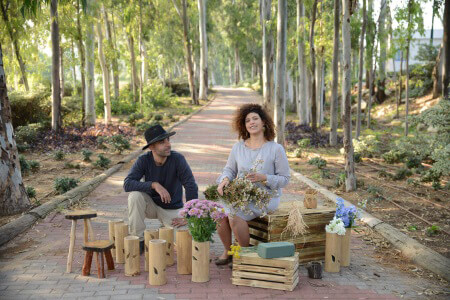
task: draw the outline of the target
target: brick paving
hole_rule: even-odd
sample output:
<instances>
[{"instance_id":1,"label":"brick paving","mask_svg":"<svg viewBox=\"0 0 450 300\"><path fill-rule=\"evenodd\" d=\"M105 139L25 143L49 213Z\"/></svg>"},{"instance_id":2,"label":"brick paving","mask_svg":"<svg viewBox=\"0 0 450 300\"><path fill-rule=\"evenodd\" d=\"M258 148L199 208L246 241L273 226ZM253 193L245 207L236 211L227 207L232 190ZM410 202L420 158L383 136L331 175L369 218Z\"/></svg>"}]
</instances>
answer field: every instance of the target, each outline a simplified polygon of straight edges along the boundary
<instances>
[{"instance_id":1,"label":"brick paving","mask_svg":"<svg viewBox=\"0 0 450 300\"><path fill-rule=\"evenodd\" d=\"M60 213L56 212L51 214L32 228L0 249L0 299L51 299L56 298L87 299L227 299L231 297L245 299L270 298L285 299L369 299L428 298L420 294L425 288L435 288L434 282L418 278L413 278L397 270L378 264L373 257L374 247L368 245L354 232L352 240L352 262L350 267L342 268L340 273L324 273L323 280L312 280L307 277L306 269L302 266L300 270L300 283L293 292L288 292L257 288L235 286L230 283L231 271L228 267L218 267L211 263L210 268L210 281L206 283L192 283L189 275L177 275L175 265L167 269L168 284L160 287L150 286L148 282L148 276L144 270L144 256L141 256L141 275L133 277L124 277L124 266L116 263L116 271L106 271L107 279L98 279L94 265L90 277L80 276L83 259L81 247L83 230L82 224L78 224L72 274L65 273L67 252L69 242L70 222ZM174 129L177 133L172 139L173 149L183 153L191 166L201 191L215 180L224 166L231 147L236 142L236 137L229 127L233 111L239 104L260 101L261 97L250 90L219 88L214 102L200 113L194 116L187 122ZM98 217L92 221L96 239L108 239L108 220L115 218L127 218L127 195L122 188L123 179L131 166L130 162L119 172L110 177L88 196L86 202L88 206L97 211ZM283 200L302 199L303 184L293 179L284 191ZM222 252L223 248L217 236L214 236L215 243L211 244L211 255L213 259ZM146 220L147 228L158 228L161 224L156 220Z\"/></svg>"}]
</instances>

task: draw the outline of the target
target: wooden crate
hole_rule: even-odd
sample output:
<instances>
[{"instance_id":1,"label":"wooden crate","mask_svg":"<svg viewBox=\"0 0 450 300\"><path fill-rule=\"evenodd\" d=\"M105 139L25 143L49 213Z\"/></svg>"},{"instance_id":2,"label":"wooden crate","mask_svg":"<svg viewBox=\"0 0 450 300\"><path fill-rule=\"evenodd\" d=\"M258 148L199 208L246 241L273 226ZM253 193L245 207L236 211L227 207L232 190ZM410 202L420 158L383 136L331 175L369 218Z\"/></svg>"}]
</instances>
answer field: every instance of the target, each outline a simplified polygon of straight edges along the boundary
<instances>
[{"instance_id":1,"label":"wooden crate","mask_svg":"<svg viewBox=\"0 0 450 300\"><path fill-rule=\"evenodd\" d=\"M299 254L299 262L304 263L312 261L323 260L325 253L325 226L333 219L335 212L334 208L327 207L320 205L315 209L307 209L301 206L304 221L308 227L307 233L302 236L298 236L294 238L290 232L283 234L282 233L287 224L289 211L292 209L292 202L282 202L277 211L262 218L258 218L248 222L250 235L250 245L256 245L261 242L289 241L295 244L296 250Z\"/></svg>"},{"instance_id":2,"label":"wooden crate","mask_svg":"<svg viewBox=\"0 0 450 300\"><path fill-rule=\"evenodd\" d=\"M237 285L283 290L290 291L294 290L297 285L299 280L298 271L299 264L298 259L298 252L292 257L287 257L271 259L266 259L259 257L255 250L247 253L241 253L241 258L233 258L232 284Z\"/></svg>"}]
</instances>

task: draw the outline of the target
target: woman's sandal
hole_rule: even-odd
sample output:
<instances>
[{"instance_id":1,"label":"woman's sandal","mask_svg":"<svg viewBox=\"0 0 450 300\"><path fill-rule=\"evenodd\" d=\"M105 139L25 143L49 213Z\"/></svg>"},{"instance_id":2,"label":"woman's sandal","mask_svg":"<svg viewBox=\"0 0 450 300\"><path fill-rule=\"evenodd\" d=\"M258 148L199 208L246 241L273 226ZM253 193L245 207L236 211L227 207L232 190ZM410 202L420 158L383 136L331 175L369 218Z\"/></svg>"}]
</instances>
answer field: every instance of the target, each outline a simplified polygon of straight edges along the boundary
<instances>
[{"instance_id":1,"label":"woman's sandal","mask_svg":"<svg viewBox=\"0 0 450 300\"><path fill-rule=\"evenodd\" d=\"M228 265L231 261L232 263L232 256L228 256L228 257L224 259L218 258L215 260L215 264L219 266L220 265Z\"/></svg>"}]
</instances>

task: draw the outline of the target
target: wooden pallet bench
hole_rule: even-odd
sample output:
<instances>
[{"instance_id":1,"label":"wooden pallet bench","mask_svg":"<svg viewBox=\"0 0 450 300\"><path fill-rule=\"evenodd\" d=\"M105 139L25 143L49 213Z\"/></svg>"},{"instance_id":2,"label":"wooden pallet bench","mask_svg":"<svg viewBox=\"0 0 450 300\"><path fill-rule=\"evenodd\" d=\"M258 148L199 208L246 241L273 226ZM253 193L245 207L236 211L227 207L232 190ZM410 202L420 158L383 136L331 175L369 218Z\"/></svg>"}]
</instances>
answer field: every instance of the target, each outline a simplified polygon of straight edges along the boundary
<instances>
[{"instance_id":1,"label":"wooden pallet bench","mask_svg":"<svg viewBox=\"0 0 450 300\"><path fill-rule=\"evenodd\" d=\"M325 235L326 237L325 226L333 219L335 212L335 208L326 207L322 205L318 205L317 209L307 209L302 206L301 209L304 221L308 227L306 234L295 237L294 238L290 232L282 233L287 224L289 212L292 208L292 202L282 202L279 207L278 210L262 218L258 218L248 222L250 235L250 245L256 245L261 242L268 242L287 241L295 244L296 250L299 254L299 263L303 264L312 261L323 260L325 253Z\"/></svg>"}]
</instances>

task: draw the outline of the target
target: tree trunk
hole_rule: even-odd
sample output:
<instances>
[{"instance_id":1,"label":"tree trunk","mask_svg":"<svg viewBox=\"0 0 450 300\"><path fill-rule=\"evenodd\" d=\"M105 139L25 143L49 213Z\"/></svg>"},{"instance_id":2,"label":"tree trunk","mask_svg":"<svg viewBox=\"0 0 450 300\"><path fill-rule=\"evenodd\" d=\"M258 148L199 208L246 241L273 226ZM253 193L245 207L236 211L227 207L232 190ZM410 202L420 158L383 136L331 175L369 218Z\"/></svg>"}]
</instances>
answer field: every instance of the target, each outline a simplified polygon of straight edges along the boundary
<instances>
[{"instance_id":1,"label":"tree trunk","mask_svg":"<svg viewBox=\"0 0 450 300\"><path fill-rule=\"evenodd\" d=\"M72 63L72 67L73 91L73 95L77 95L78 94L77 87L76 68L75 67L75 58L74 45L73 38L71 42L71 47Z\"/></svg>"},{"instance_id":2,"label":"tree trunk","mask_svg":"<svg viewBox=\"0 0 450 300\"><path fill-rule=\"evenodd\" d=\"M450 23L450 0L445 0L445 3L443 19L443 26L444 30L443 39L444 50L445 52L444 57L445 57L443 66L442 71L442 94L445 100L449 98L449 94L450 68L450 41L449 37Z\"/></svg>"},{"instance_id":3,"label":"tree trunk","mask_svg":"<svg viewBox=\"0 0 450 300\"><path fill-rule=\"evenodd\" d=\"M408 136L409 132L408 115L409 117L409 60L410 42L409 33L407 38L406 53L406 91L405 89L406 96L405 94L406 99L405 104L406 102L405 115L405 136ZM408 27L411 21L411 8L412 4L410 0L408 2Z\"/></svg>"},{"instance_id":4,"label":"tree trunk","mask_svg":"<svg viewBox=\"0 0 450 300\"><path fill-rule=\"evenodd\" d=\"M60 76L60 46L59 35L58 12L57 10L58 6L58 0L52 0L50 5L51 19L51 31L52 53L52 130L57 131L61 131L61 105Z\"/></svg>"},{"instance_id":5,"label":"tree trunk","mask_svg":"<svg viewBox=\"0 0 450 300\"><path fill-rule=\"evenodd\" d=\"M444 52L443 49L443 43L441 43L438 54L436 58L435 66L434 67L432 73L433 83L432 98L438 98L442 91L442 65Z\"/></svg>"},{"instance_id":6,"label":"tree trunk","mask_svg":"<svg viewBox=\"0 0 450 300\"><path fill-rule=\"evenodd\" d=\"M362 85L363 69L364 47L364 38L366 26L366 0L363 0L363 20L360 39L359 59L359 63L358 86L358 97L357 110L356 139L359 139L361 128L361 113L362 91Z\"/></svg>"},{"instance_id":7,"label":"tree trunk","mask_svg":"<svg viewBox=\"0 0 450 300\"><path fill-rule=\"evenodd\" d=\"M352 130L351 107L351 48L350 25L350 14L351 0L343 0L343 14L342 29L343 51L344 63L343 67L344 71L344 80L345 108L345 112L343 117L344 135L345 170L346 176L345 184L347 192L356 190L356 180L354 168L354 153L352 141Z\"/></svg>"},{"instance_id":8,"label":"tree trunk","mask_svg":"<svg viewBox=\"0 0 450 300\"><path fill-rule=\"evenodd\" d=\"M403 50L401 50L401 57L400 68L399 85L399 93L397 103L397 108L396 115L398 119L399 117L399 107L401 103L402 94L403 90L402 82L403 70L402 72L403 64Z\"/></svg>"},{"instance_id":9,"label":"tree trunk","mask_svg":"<svg viewBox=\"0 0 450 300\"><path fill-rule=\"evenodd\" d=\"M284 136L286 108L286 83L285 81L286 65L287 30L287 0L278 0L277 27L277 47L276 66L277 64L276 73L277 71L276 86L275 109L274 113L275 117L276 135L276 142L279 144L284 146Z\"/></svg>"},{"instance_id":10,"label":"tree trunk","mask_svg":"<svg viewBox=\"0 0 450 300\"><path fill-rule=\"evenodd\" d=\"M315 69L315 59L314 36L314 29L316 18L317 4L318 0L314 0L311 17L310 34L309 38L310 46L310 51L311 77L311 110L312 124L312 128L313 132L317 132L317 122L316 109L317 111L316 102L316 92Z\"/></svg>"},{"instance_id":11,"label":"tree trunk","mask_svg":"<svg viewBox=\"0 0 450 300\"><path fill-rule=\"evenodd\" d=\"M83 42L83 38L81 29L80 14L79 0L77 0L77 34L78 48L80 56L80 60L81 68L80 66L81 76L81 83L82 105L82 117L81 121L83 126L85 125L86 115L85 106L86 108L86 80L85 71L86 73L85 55Z\"/></svg>"},{"instance_id":12,"label":"tree trunk","mask_svg":"<svg viewBox=\"0 0 450 300\"><path fill-rule=\"evenodd\" d=\"M0 190L0 215L9 215L22 212L30 206L30 201L26 193L22 178L18 153L13 130L13 126L11 120L11 110L7 92L6 77L3 65L3 61L2 46L0 41L0 145L1 149L0 166L1 171Z\"/></svg>"},{"instance_id":13,"label":"tree trunk","mask_svg":"<svg viewBox=\"0 0 450 300\"><path fill-rule=\"evenodd\" d=\"M339 104L338 99L339 72L338 70L339 56L339 36L340 14L340 1L334 1L334 44L333 48L332 71L332 94L331 98L330 125L331 128L330 133L330 146L337 146L337 138L338 116L338 108Z\"/></svg>"},{"instance_id":14,"label":"tree trunk","mask_svg":"<svg viewBox=\"0 0 450 300\"><path fill-rule=\"evenodd\" d=\"M233 82L233 75L232 68L231 59L229 56L228 60L228 64L229 78L229 85L232 86Z\"/></svg>"},{"instance_id":15,"label":"tree trunk","mask_svg":"<svg viewBox=\"0 0 450 300\"><path fill-rule=\"evenodd\" d=\"M378 103L382 103L386 98L385 90L386 70L385 66L386 60L386 40L387 40L385 24L387 8L387 0L382 0L381 3L379 20L378 31L378 36L380 48L379 64L379 68L377 86L377 93L376 98Z\"/></svg>"},{"instance_id":16,"label":"tree trunk","mask_svg":"<svg viewBox=\"0 0 450 300\"><path fill-rule=\"evenodd\" d=\"M308 124L307 103L307 97L306 92L307 88L306 81L306 66L304 49L305 49L304 41L305 37L304 18L304 9L303 0L297 0L297 22L298 62L298 68L299 80L297 98L298 96L298 117L301 125Z\"/></svg>"},{"instance_id":17,"label":"tree trunk","mask_svg":"<svg viewBox=\"0 0 450 300\"><path fill-rule=\"evenodd\" d=\"M234 53L235 63L234 67L235 81L235 85L238 85L240 81L239 63L239 54L237 46L233 49L235 50Z\"/></svg>"},{"instance_id":18,"label":"tree trunk","mask_svg":"<svg viewBox=\"0 0 450 300\"><path fill-rule=\"evenodd\" d=\"M60 61L60 94L61 100L65 95L65 91L64 84L65 86L64 69L64 60L63 56L64 54L64 50L61 46L60 48L60 57L59 55Z\"/></svg>"},{"instance_id":19,"label":"tree trunk","mask_svg":"<svg viewBox=\"0 0 450 300\"><path fill-rule=\"evenodd\" d=\"M15 33L11 23L9 19L8 10L8 3L4 4L3 0L1 1L0 2L0 7L2 12L2 16L5 24L10 38L13 45L14 50L21 72L22 78L23 84L24 82L25 89L28 93L29 89L29 86L27 78L25 64L20 53L20 48L18 39L19 35Z\"/></svg>"},{"instance_id":20,"label":"tree trunk","mask_svg":"<svg viewBox=\"0 0 450 300\"><path fill-rule=\"evenodd\" d=\"M262 41L262 47L263 81L263 105L265 109L271 112L273 111L274 76L273 64L274 60L274 40L273 33L269 24L271 20L272 15L271 10L271 0L261 0L261 16L262 34L263 34Z\"/></svg>"},{"instance_id":21,"label":"tree trunk","mask_svg":"<svg viewBox=\"0 0 450 300\"><path fill-rule=\"evenodd\" d=\"M206 24L207 20L206 15L206 0L198 0L199 18L200 45L200 76L199 95L199 99L207 100L208 82L208 52L207 43Z\"/></svg>"},{"instance_id":22,"label":"tree trunk","mask_svg":"<svg viewBox=\"0 0 450 300\"><path fill-rule=\"evenodd\" d=\"M138 100L138 94L137 90L139 85L137 74L136 65L136 61L134 49L134 39L131 33L129 33L128 36L128 44L130 53L131 75L131 86L133 93L133 98L136 103Z\"/></svg>"},{"instance_id":23,"label":"tree trunk","mask_svg":"<svg viewBox=\"0 0 450 300\"><path fill-rule=\"evenodd\" d=\"M112 36L111 27L108 16L107 11L103 3L102 5L105 22L106 30L106 38L108 42L109 46L113 52L112 63L113 78L114 84L114 97L117 99L119 96L119 73L117 60L116 55L116 48L114 45Z\"/></svg>"},{"instance_id":24,"label":"tree trunk","mask_svg":"<svg viewBox=\"0 0 450 300\"><path fill-rule=\"evenodd\" d=\"M139 53L141 61L140 75L139 88L139 104L141 114L143 111L142 101L143 93L143 87L145 80L145 59L144 52L145 54L143 37L142 20L142 0L139 0Z\"/></svg>"},{"instance_id":25,"label":"tree trunk","mask_svg":"<svg viewBox=\"0 0 450 300\"><path fill-rule=\"evenodd\" d=\"M95 89L94 66L94 25L92 20L88 20L86 26L86 75L86 87L87 85L86 94L86 125L94 125L96 120L95 105ZM87 3L86 13L89 17L94 15L93 10L94 9L92 0L88 0Z\"/></svg>"},{"instance_id":26,"label":"tree trunk","mask_svg":"<svg viewBox=\"0 0 450 300\"><path fill-rule=\"evenodd\" d=\"M108 66L106 62L103 50L103 37L102 30L100 22L97 24L98 46L98 53L100 64L102 71L103 90L104 110L104 123L107 127L111 122L111 112L110 91L110 80L109 76L110 74Z\"/></svg>"}]
</instances>

